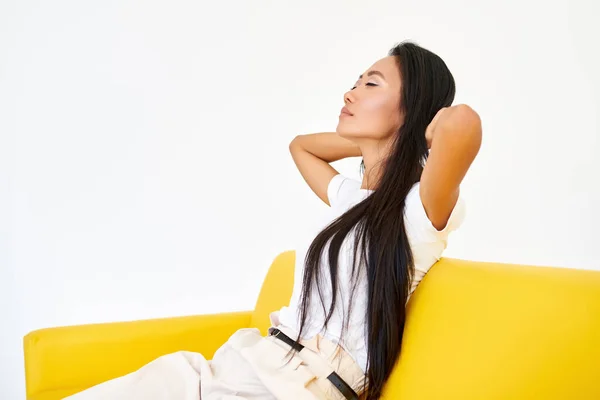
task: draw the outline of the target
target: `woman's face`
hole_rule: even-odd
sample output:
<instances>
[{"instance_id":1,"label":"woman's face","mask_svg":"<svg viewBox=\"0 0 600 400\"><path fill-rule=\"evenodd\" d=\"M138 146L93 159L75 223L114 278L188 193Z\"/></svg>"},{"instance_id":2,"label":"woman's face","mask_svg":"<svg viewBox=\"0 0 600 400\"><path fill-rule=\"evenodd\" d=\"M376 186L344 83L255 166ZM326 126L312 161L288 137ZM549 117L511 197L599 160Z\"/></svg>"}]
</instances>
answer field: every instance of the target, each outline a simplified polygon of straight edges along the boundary
<instances>
[{"instance_id":1,"label":"woman's face","mask_svg":"<svg viewBox=\"0 0 600 400\"><path fill-rule=\"evenodd\" d=\"M336 130L339 135L348 139L368 138L375 139L385 139L397 132L401 124L400 103L401 80L395 57L389 56L378 61L360 76L353 88L344 95L345 106L340 115Z\"/></svg>"}]
</instances>

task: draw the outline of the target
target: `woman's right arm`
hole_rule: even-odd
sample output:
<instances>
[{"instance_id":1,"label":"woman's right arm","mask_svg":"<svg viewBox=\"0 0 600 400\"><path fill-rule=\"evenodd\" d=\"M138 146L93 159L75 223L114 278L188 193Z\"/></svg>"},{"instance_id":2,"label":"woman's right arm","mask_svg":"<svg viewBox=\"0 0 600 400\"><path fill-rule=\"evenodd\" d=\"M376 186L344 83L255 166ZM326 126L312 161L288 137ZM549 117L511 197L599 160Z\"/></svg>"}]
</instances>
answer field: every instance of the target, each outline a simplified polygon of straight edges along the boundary
<instances>
[{"instance_id":1,"label":"woman's right arm","mask_svg":"<svg viewBox=\"0 0 600 400\"><path fill-rule=\"evenodd\" d=\"M353 142L340 136L335 132L326 132L322 133L317 133L301 135L296 136L290 144L290 148L294 145L301 149L308 152L322 160L328 163L349 157L358 157L362 155L359 147Z\"/></svg>"},{"instance_id":2,"label":"woman's right arm","mask_svg":"<svg viewBox=\"0 0 600 400\"><path fill-rule=\"evenodd\" d=\"M330 205L327 195L327 188L332 178L339 173L328 163L349 157L358 157L362 155L359 147L353 142L347 139L341 137L335 132L325 132L321 133L308 134L296 136L289 145L290 152L297 167L305 181L317 196L328 205Z\"/></svg>"}]
</instances>

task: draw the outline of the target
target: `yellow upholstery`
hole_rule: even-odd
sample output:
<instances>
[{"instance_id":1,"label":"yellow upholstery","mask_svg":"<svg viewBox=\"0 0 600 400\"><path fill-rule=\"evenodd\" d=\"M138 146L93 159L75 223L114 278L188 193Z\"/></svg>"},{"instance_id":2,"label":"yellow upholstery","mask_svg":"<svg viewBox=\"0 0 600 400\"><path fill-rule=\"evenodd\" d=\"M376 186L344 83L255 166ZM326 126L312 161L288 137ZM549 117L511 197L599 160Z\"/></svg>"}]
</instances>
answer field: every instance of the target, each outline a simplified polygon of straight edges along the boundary
<instances>
[{"instance_id":1,"label":"yellow upholstery","mask_svg":"<svg viewBox=\"0 0 600 400\"><path fill-rule=\"evenodd\" d=\"M504 400L557 399L600 399L600 272L473 262L443 258L427 274L410 300L401 357L386 387L384 399ZM30 333L24 339L27 392L27 399L43 400L58 399L104 381L133 371L161 355L180 350L198 351L210 359L217 348L237 329L250 326L258 327L264 334L269 325L268 313L286 304L291 296L295 252L288 250L275 259L265 280L254 311L198 316L44 329Z\"/></svg>"},{"instance_id":2,"label":"yellow upholstery","mask_svg":"<svg viewBox=\"0 0 600 400\"><path fill-rule=\"evenodd\" d=\"M157 319L131 322L110 323L43 329L29 333L24 339L25 365L27 393L27 399L59 399L104 381L133 371L162 355L182 350L196 351L201 353L210 359L214 353L237 329L250 326L251 312L238 312L213 315Z\"/></svg>"}]
</instances>

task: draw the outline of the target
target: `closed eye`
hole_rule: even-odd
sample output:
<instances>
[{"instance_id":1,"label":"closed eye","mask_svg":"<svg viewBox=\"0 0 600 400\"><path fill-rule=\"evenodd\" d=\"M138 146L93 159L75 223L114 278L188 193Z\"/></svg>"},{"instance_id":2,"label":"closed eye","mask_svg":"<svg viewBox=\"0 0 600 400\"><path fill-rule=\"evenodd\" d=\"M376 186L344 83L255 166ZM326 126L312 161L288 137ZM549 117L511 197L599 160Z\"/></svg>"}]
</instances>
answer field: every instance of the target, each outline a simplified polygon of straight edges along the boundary
<instances>
[{"instance_id":1,"label":"closed eye","mask_svg":"<svg viewBox=\"0 0 600 400\"><path fill-rule=\"evenodd\" d=\"M370 82L369 82L364 85L368 86L378 86L377 84ZM354 86L349 90L352 90L356 88L356 86Z\"/></svg>"}]
</instances>

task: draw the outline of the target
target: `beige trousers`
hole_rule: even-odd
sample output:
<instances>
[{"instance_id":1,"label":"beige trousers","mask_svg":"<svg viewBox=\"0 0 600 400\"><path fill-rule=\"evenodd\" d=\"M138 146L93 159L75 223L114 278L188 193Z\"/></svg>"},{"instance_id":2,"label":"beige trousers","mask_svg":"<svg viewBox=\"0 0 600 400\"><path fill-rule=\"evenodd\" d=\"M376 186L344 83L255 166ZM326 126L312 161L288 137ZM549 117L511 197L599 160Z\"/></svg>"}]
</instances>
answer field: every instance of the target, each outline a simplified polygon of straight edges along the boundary
<instances>
[{"instance_id":1,"label":"beige trousers","mask_svg":"<svg viewBox=\"0 0 600 400\"><path fill-rule=\"evenodd\" d=\"M72 400L128 399L159 400L313 400L344 400L343 396L326 377L334 370L360 394L358 388L362 385L364 374L351 357L340 347L321 336L300 342L306 347L301 353L296 353L289 363L285 357L290 347L275 337L263 337L257 328L245 328L237 331L217 350L212 360L206 360L201 354L183 351L162 356L132 373L100 384L68 398ZM292 330L284 326L273 324L292 339L298 335Z\"/></svg>"}]
</instances>

